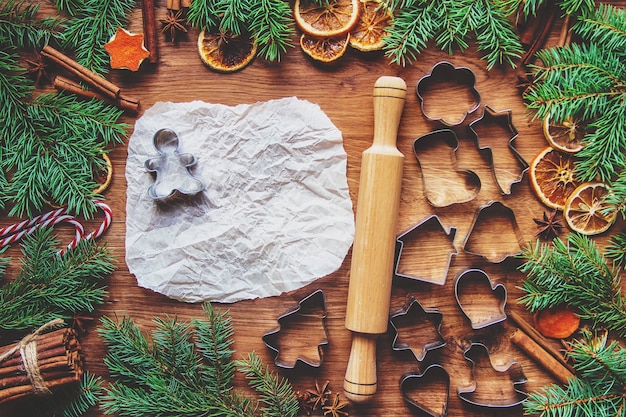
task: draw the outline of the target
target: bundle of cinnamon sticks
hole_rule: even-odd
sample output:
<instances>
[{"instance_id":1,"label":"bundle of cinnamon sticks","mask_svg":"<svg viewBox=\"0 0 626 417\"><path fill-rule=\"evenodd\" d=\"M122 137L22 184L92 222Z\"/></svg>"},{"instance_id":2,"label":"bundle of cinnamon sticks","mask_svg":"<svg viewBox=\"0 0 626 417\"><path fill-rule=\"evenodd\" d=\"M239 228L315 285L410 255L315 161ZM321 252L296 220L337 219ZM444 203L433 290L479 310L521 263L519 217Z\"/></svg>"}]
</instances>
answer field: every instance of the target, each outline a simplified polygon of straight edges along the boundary
<instances>
[{"instance_id":1,"label":"bundle of cinnamon sticks","mask_svg":"<svg viewBox=\"0 0 626 417\"><path fill-rule=\"evenodd\" d=\"M29 343L34 343L36 346L30 346L30 353L35 359L34 364L25 359L24 349L14 349L16 344L0 347L0 354L16 350L0 363L0 404L40 393L49 393L56 388L79 381L83 372L83 367L80 344L77 338L76 332L72 329L65 328L35 336ZM40 382L33 382L33 372L38 376Z\"/></svg>"}]
</instances>

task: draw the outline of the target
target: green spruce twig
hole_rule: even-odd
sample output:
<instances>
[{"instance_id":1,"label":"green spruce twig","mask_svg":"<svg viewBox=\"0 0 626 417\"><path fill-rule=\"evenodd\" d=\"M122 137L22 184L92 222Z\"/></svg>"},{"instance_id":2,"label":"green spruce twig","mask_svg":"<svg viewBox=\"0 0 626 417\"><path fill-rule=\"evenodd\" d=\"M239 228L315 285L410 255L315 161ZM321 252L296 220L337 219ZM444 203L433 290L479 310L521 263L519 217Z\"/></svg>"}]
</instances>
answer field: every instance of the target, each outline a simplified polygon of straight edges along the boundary
<instances>
[{"instance_id":1,"label":"green spruce twig","mask_svg":"<svg viewBox=\"0 0 626 417\"><path fill-rule=\"evenodd\" d=\"M205 318L182 323L175 318L154 318L155 329L145 335L130 318L125 316L120 320L104 317L99 332L108 348L105 363L113 380L106 388L99 404L105 413L121 416L145 417L226 416L278 416L285 417L296 416L298 409L298 401L288 382L269 373L254 354L241 361L232 361L232 346L233 328L227 313L219 313L208 303L204 305ZM261 395L259 401L232 388L236 366L249 378L251 386Z\"/></svg>"},{"instance_id":2,"label":"green spruce twig","mask_svg":"<svg viewBox=\"0 0 626 417\"><path fill-rule=\"evenodd\" d=\"M589 237L573 232L564 242L558 238L548 244L542 244L538 241L536 245L525 248L520 255L525 261L519 269L528 275L519 288L526 293L518 300L532 312L564 304L577 310L582 319L590 320L594 326L603 326L622 336L626 336L626 299L621 291L620 269L609 263Z\"/></svg>"},{"instance_id":3,"label":"green spruce twig","mask_svg":"<svg viewBox=\"0 0 626 417\"><path fill-rule=\"evenodd\" d=\"M624 416L626 397L624 389L626 382L626 350L616 341L608 342L606 333L596 336L586 330L580 339L568 343L568 354L573 360L573 365L577 372L577 376L570 379L564 387L556 384L545 387L531 393L524 403L525 414L543 417L567 417L584 416L605 417Z\"/></svg>"},{"instance_id":4,"label":"green spruce twig","mask_svg":"<svg viewBox=\"0 0 626 417\"><path fill-rule=\"evenodd\" d=\"M112 272L114 268L110 254L106 246L96 244L94 240L81 240L75 249L68 250L62 255L58 254L58 242L53 238L51 228L42 228L24 238L22 245L22 266L16 278L5 282L0 287L0 330L28 330L42 325L55 318L70 319L73 315L84 312L90 312L103 303L106 293L105 286L102 280Z\"/></svg>"},{"instance_id":5,"label":"green spruce twig","mask_svg":"<svg viewBox=\"0 0 626 417\"><path fill-rule=\"evenodd\" d=\"M551 120L559 122L573 116L590 122L588 132L583 141L584 148L577 153L576 176L583 181L600 180L610 184L626 167L626 89L626 66L624 62L626 55L626 10L607 5L599 5L597 9L580 17L572 29L583 39L580 44L573 43L569 46L552 48L539 51L536 55L541 63L530 67L535 80L524 95L528 107L540 119L550 116Z\"/></svg>"},{"instance_id":6,"label":"green spruce twig","mask_svg":"<svg viewBox=\"0 0 626 417\"><path fill-rule=\"evenodd\" d=\"M108 42L118 27L125 27L128 22L130 12L135 6L135 0L86 0L79 3L80 7L74 8L76 3L69 1L57 1L57 6L66 7L72 17L64 22L64 28L62 40L63 47L74 51L76 61L96 73L101 74L108 72L109 66L109 56L103 48L104 44Z\"/></svg>"},{"instance_id":7,"label":"green spruce twig","mask_svg":"<svg viewBox=\"0 0 626 417\"><path fill-rule=\"evenodd\" d=\"M191 26L199 30L207 29L208 31L219 30L236 34L249 33L259 47L259 54L268 61L280 61L281 56L291 44L291 39L294 33L292 13L289 3L284 0L212 0L192 2L187 15L187 20Z\"/></svg>"},{"instance_id":8,"label":"green spruce twig","mask_svg":"<svg viewBox=\"0 0 626 417\"><path fill-rule=\"evenodd\" d=\"M60 18L53 18L37 19L36 15L39 9L39 4L26 3L25 1L11 0L0 1L0 48L5 49L1 46L11 46L24 49L39 49L49 42L53 39L58 41L61 35Z\"/></svg>"}]
</instances>

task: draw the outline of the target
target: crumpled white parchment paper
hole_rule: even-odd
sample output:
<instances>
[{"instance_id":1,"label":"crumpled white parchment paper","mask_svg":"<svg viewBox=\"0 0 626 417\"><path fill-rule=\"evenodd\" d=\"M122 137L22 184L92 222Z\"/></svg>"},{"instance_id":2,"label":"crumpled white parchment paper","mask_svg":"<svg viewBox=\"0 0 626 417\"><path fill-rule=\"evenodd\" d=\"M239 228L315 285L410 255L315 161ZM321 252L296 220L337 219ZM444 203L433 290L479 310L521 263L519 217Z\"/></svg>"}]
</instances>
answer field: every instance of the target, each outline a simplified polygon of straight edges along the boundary
<instances>
[{"instance_id":1,"label":"crumpled white parchment paper","mask_svg":"<svg viewBox=\"0 0 626 417\"><path fill-rule=\"evenodd\" d=\"M354 217L346 177L346 156L341 133L317 105L292 97L232 107L196 101L188 103L158 102L137 120L128 145L126 224L126 261L130 272L136 276L139 285L185 302L213 301L229 302L276 295L302 287L337 270L354 240ZM193 154L198 161L191 173L205 183L205 190L194 196L157 204L146 193L155 178L143 168L145 160L159 156L153 145L153 136L160 128L170 128L179 135L179 152Z\"/></svg>"}]
</instances>

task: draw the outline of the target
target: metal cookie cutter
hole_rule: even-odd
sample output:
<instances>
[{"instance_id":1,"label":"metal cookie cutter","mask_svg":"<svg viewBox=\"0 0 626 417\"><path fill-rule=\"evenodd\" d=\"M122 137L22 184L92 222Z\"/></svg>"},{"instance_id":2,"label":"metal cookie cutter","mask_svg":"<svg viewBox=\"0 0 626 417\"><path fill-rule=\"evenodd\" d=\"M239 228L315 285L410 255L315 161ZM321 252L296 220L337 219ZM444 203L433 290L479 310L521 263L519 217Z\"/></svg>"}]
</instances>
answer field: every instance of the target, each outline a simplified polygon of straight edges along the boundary
<instances>
[{"instance_id":1,"label":"metal cookie cutter","mask_svg":"<svg viewBox=\"0 0 626 417\"><path fill-rule=\"evenodd\" d=\"M485 272L479 269L468 269L460 274L456 279L455 288L455 296L458 304L466 317L470 320L472 328L476 330L504 321L507 317L505 311L505 307L507 299L507 293L506 288L503 284L493 282Z\"/></svg>"},{"instance_id":2,"label":"metal cookie cutter","mask_svg":"<svg viewBox=\"0 0 626 417\"><path fill-rule=\"evenodd\" d=\"M481 99L476 87L476 79L474 73L467 67L454 67L450 62L442 61L435 65L429 74L419 80L416 87L417 96L420 101L422 111L425 117L434 121L439 121L445 125L452 126L461 124L469 113L473 112L479 107Z\"/></svg>"},{"instance_id":3,"label":"metal cookie cutter","mask_svg":"<svg viewBox=\"0 0 626 417\"><path fill-rule=\"evenodd\" d=\"M160 155L155 158L151 158L145 161L144 165L147 170L156 174L155 182L148 189L148 195L153 199L159 201L168 200L178 196L189 196L194 195L203 190L204 184L198 179L191 174L190 170L196 163L196 159L192 154L179 152L179 139L176 133L169 129L160 129L155 134L153 138L154 147Z\"/></svg>"},{"instance_id":4,"label":"metal cookie cutter","mask_svg":"<svg viewBox=\"0 0 626 417\"><path fill-rule=\"evenodd\" d=\"M405 374L400 381L400 388L403 398L407 404L417 411L421 415L432 417L444 417L447 415L450 391L450 377L447 371L441 365L435 364L431 364L422 374Z\"/></svg>"},{"instance_id":5,"label":"metal cookie cutter","mask_svg":"<svg viewBox=\"0 0 626 417\"><path fill-rule=\"evenodd\" d=\"M294 368L299 361L311 367L320 367L323 360L323 347L329 343L325 322L326 318L326 310L325 297L322 290L317 290L300 301L297 306L278 317L278 327L265 333L262 338L266 346L275 353L275 364L282 368ZM318 326L311 326L311 320L317 320ZM304 340L309 342L295 344L296 340L300 341ZM312 342L319 336L318 343ZM289 337L297 334L302 337Z\"/></svg>"},{"instance_id":6,"label":"metal cookie cutter","mask_svg":"<svg viewBox=\"0 0 626 417\"><path fill-rule=\"evenodd\" d=\"M485 106L481 117L469 124L470 130L473 134L479 151L489 160L494 179L502 194L507 195L511 193L512 186L522 180L524 172L530 167L516 149L514 143L519 133L512 123L512 112L508 110L497 112L489 106ZM511 168L516 166L517 170Z\"/></svg>"},{"instance_id":7,"label":"metal cookie cutter","mask_svg":"<svg viewBox=\"0 0 626 417\"><path fill-rule=\"evenodd\" d=\"M447 344L440 331L443 314L436 308L423 308L419 302L412 295L407 301L402 309L390 316L390 323L395 333L393 340L392 347L394 351L402 351L409 350L419 362L423 361L429 351L443 347Z\"/></svg>"},{"instance_id":8,"label":"metal cookie cutter","mask_svg":"<svg viewBox=\"0 0 626 417\"><path fill-rule=\"evenodd\" d=\"M498 201L493 201L478 208L469 231L467 234L463 243L463 251L481 256L490 262L495 263L502 262L510 256L517 255L525 245L523 235L517 223L513 210ZM506 227L502 226L507 223Z\"/></svg>"},{"instance_id":9,"label":"metal cookie cutter","mask_svg":"<svg viewBox=\"0 0 626 417\"><path fill-rule=\"evenodd\" d=\"M480 193L481 183L479 176L473 171L458 168L456 153L459 146L459 141L454 131L450 129L440 129L418 137L413 144L413 148L421 173L424 186L424 193L427 200L434 207L445 207L453 204L467 202L472 200ZM440 161L442 152L448 153L450 160L450 165L443 166L439 163L430 163L434 161Z\"/></svg>"},{"instance_id":10,"label":"metal cookie cutter","mask_svg":"<svg viewBox=\"0 0 626 417\"><path fill-rule=\"evenodd\" d=\"M469 388L458 388L458 394L461 400L473 405L491 408L510 408L522 404L528 396L523 387L527 380L519 363L515 362L504 370L496 369L493 365L487 347L480 343L471 343L470 347L464 352L464 358L471 363L473 382Z\"/></svg>"}]
</instances>

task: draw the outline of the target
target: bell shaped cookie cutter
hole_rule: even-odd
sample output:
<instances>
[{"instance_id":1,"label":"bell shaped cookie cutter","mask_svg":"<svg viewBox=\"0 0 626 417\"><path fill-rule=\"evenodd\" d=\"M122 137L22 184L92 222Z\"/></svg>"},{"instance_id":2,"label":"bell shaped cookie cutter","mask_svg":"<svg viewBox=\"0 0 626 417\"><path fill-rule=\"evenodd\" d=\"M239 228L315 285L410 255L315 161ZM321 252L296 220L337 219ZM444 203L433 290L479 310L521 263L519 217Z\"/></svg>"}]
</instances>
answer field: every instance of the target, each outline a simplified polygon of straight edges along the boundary
<instances>
[{"instance_id":1,"label":"bell shaped cookie cutter","mask_svg":"<svg viewBox=\"0 0 626 417\"><path fill-rule=\"evenodd\" d=\"M448 232L441 222L438 216L432 215L397 237L396 245L395 276L443 285L445 284L448 272L452 259L458 252L454 244L457 229L452 226ZM420 259L427 259L429 262L420 262L417 266L409 272L403 272L401 261L404 252L407 257L410 247L416 246L411 252L419 252ZM447 247L445 258L437 256L436 257L423 252L433 248L433 241L438 254L442 251L441 245L446 245Z\"/></svg>"},{"instance_id":2,"label":"bell shaped cookie cutter","mask_svg":"<svg viewBox=\"0 0 626 417\"><path fill-rule=\"evenodd\" d=\"M476 88L476 76L468 67L455 67L449 62L443 61L438 63L432 68L430 73L419 80L416 87L417 96L421 104L421 110L425 117L433 121L438 121L447 126L455 126L461 124L469 114L476 110L480 105L481 100L480 95ZM467 108L458 109L453 113L449 110L455 107L454 103L463 102L464 95L467 100ZM447 104L443 106L443 102L433 105L433 98L436 95L443 97Z\"/></svg>"},{"instance_id":3,"label":"bell shaped cookie cutter","mask_svg":"<svg viewBox=\"0 0 626 417\"><path fill-rule=\"evenodd\" d=\"M524 172L530 167L515 147L515 140L519 134L512 121L512 111L506 110L498 112L489 106L485 106L481 116L469 124L469 128L475 138L475 141L480 153L484 155L489 162L495 182L503 195L510 195L512 186L522 180ZM507 143L497 147L484 145L483 142L488 142L483 136L499 136L489 138L492 143L496 139ZM517 172L512 168L513 164L517 164Z\"/></svg>"},{"instance_id":4,"label":"bell shaped cookie cutter","mask_svg":"<svg viewBox=\"0 0 626 417\"><path fill-rule=\"evenodd\" d=\"M468 269L460 274L457 278L455 284L455 295L457 303L464 314L470 321L472 329L477 330L502 322L507 318L505 310L507 299L507 293L506 288L503 284L494 282L491 279L483 270L477 269Z\"/></svg>"},{"instance_id":5,"label":"bell shaped cookie cutter","mask_svg":"<svg viewBox=\"0 0 626 417\"><path fill-rule=\"evenodd\" d=\"M413 148L416 159L421 172L425 197L431 206L438 208L446 207L454 204L463 203L473 200L480 193L481 183L479 176L474 171L458 168L456 153L460 144L456 134L452 129L439 129L416 138L413 143ZM447 152L450 159L450 164L443 167L440 163L434 164L430 163L431 160L437 161L441 160L433 155L442 152Z\"/></svg>"},{"instance_id":6,"label":"bell shaped cookie cutter","mask_svg":"<svg viewBox=\"0 0 626 417\"><path fill-rule=\"evenodd\" d=\"M432 364L425 369L423 373L419 374L413 374L411 373L403 375L400 381L400 388L404 401L421 415L432 417L443 417L447 416L450 391L450 377L447 371L439 364ZM410 395L414 391L425 391L423 396ZM439 402L440 397L444 400ZM440 406L440 410L435 409ZM443 393L438 392L443 390Z\"/></svg>"},{"instance_id":7,"label":"bell shaped cookie cutter","mask_svg":"<svg viewBox=\"0 0 626 417\"><path fill-rule=\"evenodd\" d=\"M464 357L471 364L473 381L471 387L458 387L458 395L460 399L470 404L481 407L502 409L515 407L521 404L529 397L524 389L527 379L520 364L515 361L505 369L498 369L493 366L487 347L483 344L473 342L464 353Z\"/></svg>"},{"instance_id":8,"label":"bell shaped cookie cutter","mask_svg":"<svg viewBox=\"0 0 626 417\"><path fill-rule=\"evenodd\" d=\"M423 308L416 298L411 295L402 309L392 314L390 318L390 323L395 334L392 344L393 351L410 351L419 362L423 361L427 353L432 350L439 349L447 344L441 333L441 323L444 315L436 308ZM427 340L420 340L414 345L406 338L401 337L403 330L415 337L417 336L421 337L430 330L436 336Z\"/></svg>"},{"instance_id":9,"label":"bell shaped cookie cutter","mask_svg":"<svg viewBox=\"0 0 626 417\"><path fill-rule=\"evenodd\" d=\"M192 175L190 170L197 162L195 157L189 153L179 153L180 142L177 134L172 129L160 129L155 134L153 138L153 144L159 156L155 158L151 158L145 161L144 165L147 171L157 174L155 181L148 189L148 194L153 200L160 201L164 201L183 196L191 196L196 194L204 189L204 185L202 181Z\"/></svg>"},{"instance_id":10,"label":"bell shaped cookie cutter","mask_svg":"<svg viewBox=\"0 0 626 417\"><path fill-rule=\"evenodd\" d=\"M264 344L275 354L274 359L276 366L287 369L294 368L298 362L316 368L322 365L324 353L323 348L329 343L326 325L326 305L324 292L320 289L315 291L301 300L296 307L284 313L278 317L278 327L265 333L262 337ZM322 334L318 342L314 345L312 331L307 333L308 338L298 338L298 340L308 340L307 345L296 346L292 346L288 340L285 344L284 339L290 340L287 335L279 334L285 331L289 325L301 331L308 329L302 325L316 319L321 319ZM281 349L281 345L283 350L287 348L291 349L299 349L295 355L295 358L284 358ZM316 355L307 355L304 351L311 351L316 347ZM292 323L288 323L291 319Z\"/></svg>"},{"instance_id":11,"label":"bell shaped cookie cutter","mask_svg":"<svg viewBox=\"0 0 626 417\"><path fill-rule=\"evenodd\" d=\"M493 263L499 263L505 260L511 256L517 255L525 245L524 238L515 217L514 211L499 201L492 201L477 208L473 222L463 242L462 247L465 252L481 256L486 260ZM508 230L503 228L504 223L508 225Z\"/></svg>"}]
</instances>

